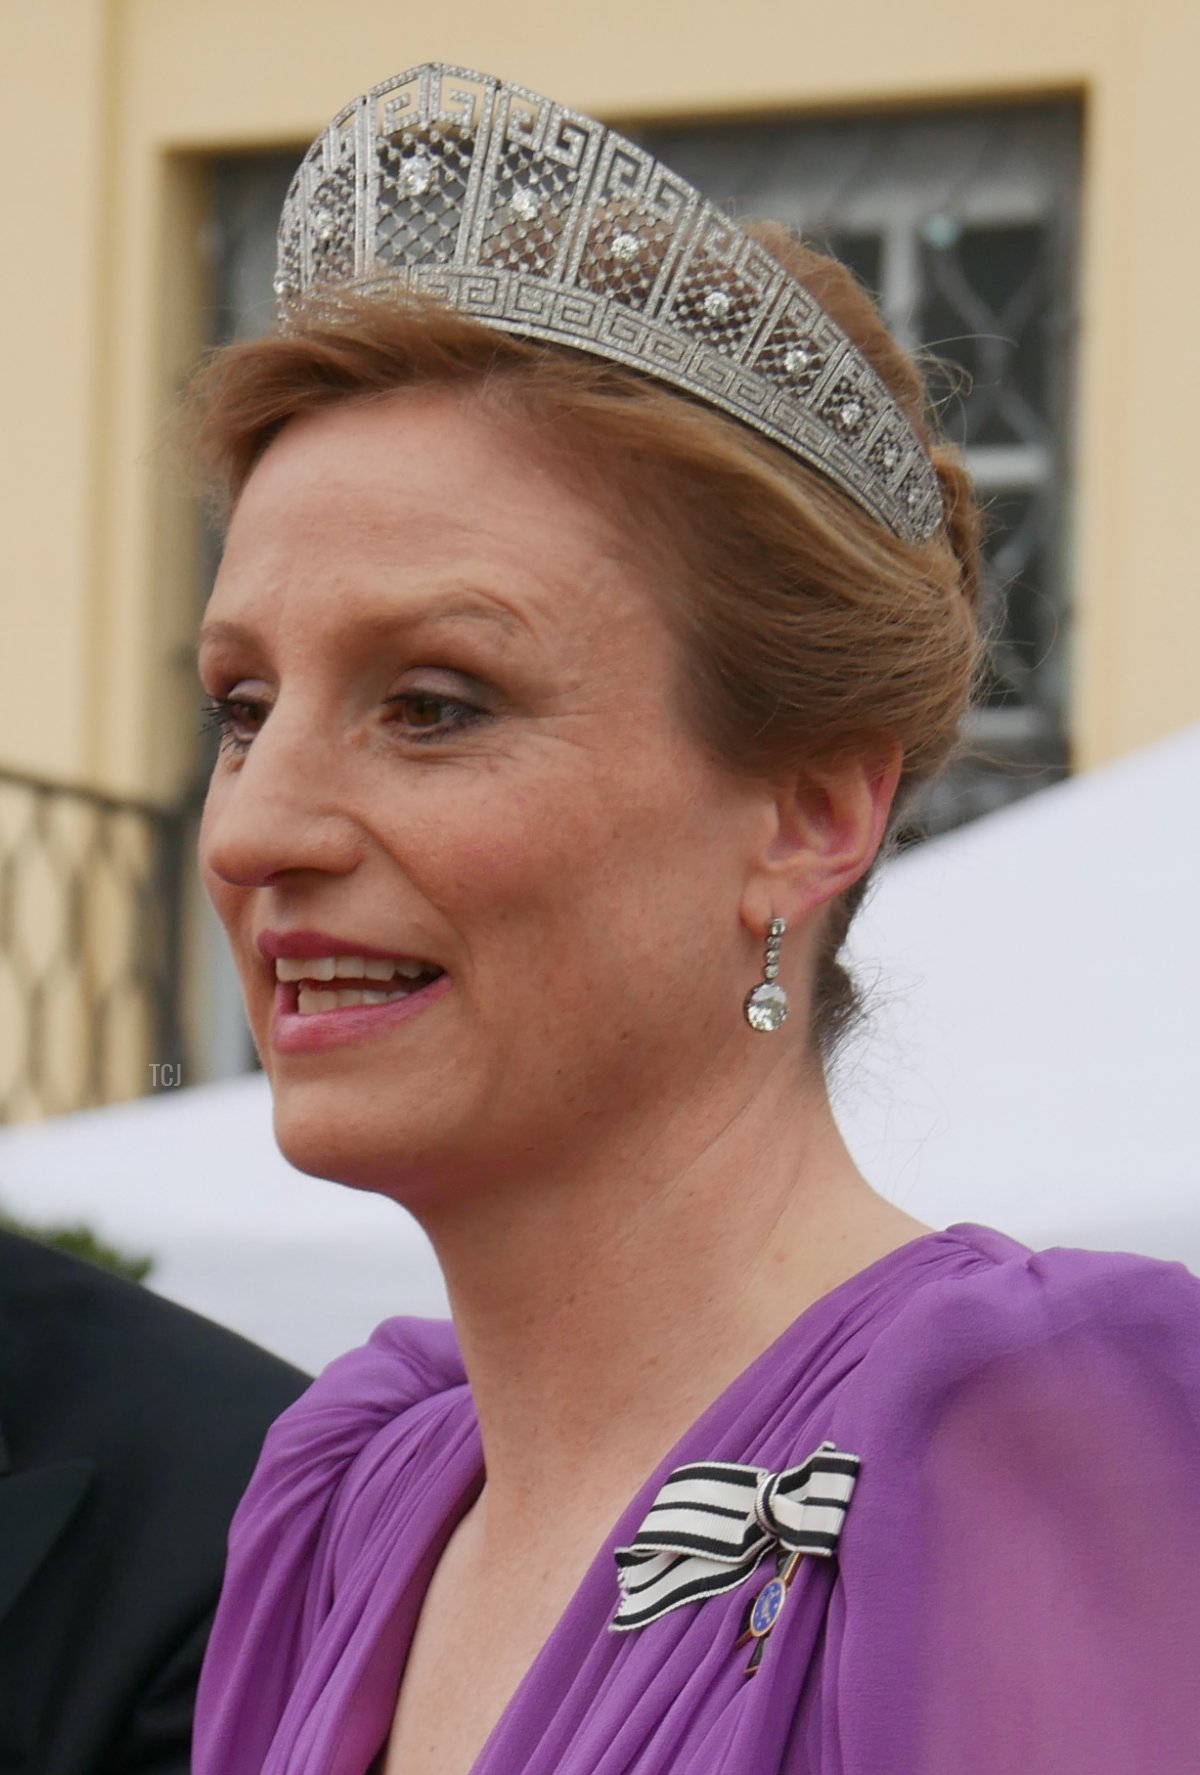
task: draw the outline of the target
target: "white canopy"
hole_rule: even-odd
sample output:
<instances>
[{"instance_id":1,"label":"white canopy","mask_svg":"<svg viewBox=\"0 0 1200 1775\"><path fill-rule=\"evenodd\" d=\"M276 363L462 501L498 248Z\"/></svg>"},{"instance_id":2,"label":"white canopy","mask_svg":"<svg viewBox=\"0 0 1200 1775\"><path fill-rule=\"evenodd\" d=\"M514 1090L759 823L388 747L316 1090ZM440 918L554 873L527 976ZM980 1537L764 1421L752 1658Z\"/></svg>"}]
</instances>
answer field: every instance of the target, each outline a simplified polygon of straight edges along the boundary
<instances>
[{"instance_id":1,"label":"white canopy","mask_svg":"<svg viewBox=\"0 0 1200 1775\"><path fill-rule=\"evenodd\" d=\"M861 1045L839 1070L838 1117L861 1166L885 1193L930 1225L963 1218L991 1223L1034 1245L1076 1244L1179 1259L1200 1272L1200 731L1199 726L1099 771L1069 780L896 858L852 932L851 949L860 978L875 988L876 1008Z\"/></svg>"},{"instance_id":2,"label":"white canopy","mask_svg":"<svg viewBox=\"0 0 1200 1775\"><path fill-rule=\"evenodd\" d=\"M894 859L854 931L851 954L874 999L870 1023L838 1065L834 1098L850 1145L876 1187L931 1226L975 1219L1038 1246L1063 1242L1181 1259L1200 1272L1200 1039L1200 947L1194 926L1200 901L1200 727L1116 765L1057 786ZM101 1235L156 1259L149 1285L314 1371L393 1314L445 1315L442 1280L424 1234L395 1204L295 1172L274 1147L268 1081L258 1074L0 1132L0 1205L37 1222L84 1219Z\"/></svg>"}]
</instances>

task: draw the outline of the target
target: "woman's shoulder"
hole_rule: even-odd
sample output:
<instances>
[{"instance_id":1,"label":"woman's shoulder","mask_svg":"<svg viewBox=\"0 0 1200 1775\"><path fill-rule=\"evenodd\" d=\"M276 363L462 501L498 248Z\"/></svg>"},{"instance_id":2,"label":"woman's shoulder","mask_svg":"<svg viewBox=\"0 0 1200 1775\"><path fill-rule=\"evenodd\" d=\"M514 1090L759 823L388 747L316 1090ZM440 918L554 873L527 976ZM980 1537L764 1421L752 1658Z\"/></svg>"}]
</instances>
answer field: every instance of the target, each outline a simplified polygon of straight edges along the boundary
<instances>
[{"instance_id":1,"label":"woman's shoulder","mask_svg":"<svg viewBox=\"0 0 1200 1775\"><path fill-rule=\"evenodd\" d=\"M962 1547L975 1535L988 1542L1003 1528L1012 1548L1078 1539L1084 1522L1094 1525L1097 1549L1124 1533L1130 1546L1131 1461L1136 1462L1137 1524L1174 1522L1200 1553L1200 1510L1190 1477L1200 1466L1200 1280L1179 1263L1125 1253L1065 1247L1034 1251L991 1229L963 1223L946 1231L971 1249L966 1263L945 1268L917 1286L875 1339L838 1397L830 1432L863 1463L843 1541L848 1565L859 1550L887 1548L889 1561L901 1545L944 1542L944 1525L953 1522Z\"/></svg>"},{"instance_id":2,"label":"woman's shoulder","mask_svg":"<svg viewBox=\"0 0 1200 1775\"><path fill-rule=\"evenodd\" d=\"M1183 1754L1200 1728L1187 1669L1200 1628L1200 1506L1193 1478L1200 1465L1200 1280L1180 1264L1128 1254L1058 1247L1035 1252L985 1228L949 1228L979 1257L918 1287L878 1337L839 1401L837 1441L861 1457L861 1471L839 1547L842 1676L851 1688L890 1668L923 1706L904 1726L918 1736L898 1754L895 1719L849 1722L846 1770L966 1768L991 1775L1014 1766L1013 1695L1019 1695L1024 1767L1094 1770L1099 1775L1141 1767L1138 1745L1157 1744L1156 1768L1174 1773L1197 1766Z\"/></svg>"},{"instance_id":3,"label":"woman's shoulder","mask_svg":"<svg viewBox=\"0 0 1200 1775\"><path fill-rule=\"evenodd\" d=\"M352 1409L369 1418L402 1412L430 1397L465 1384L465 1370L452 1321L400 1316L381 1321L364 1344L341 1354L326 1365L290 1409L291 1413Z\"/></svg>"},{"instance_id":4,"label":"woman's shoulder","mask_svg":"<svg viewBox=\"0 0 1200 1775\"><path fill-rule=\"evenodd\" d=\"M461 1356L450 1322L401 1317L382 1322L364 1345L334 1359L272 1424L230 1526L224 1583L208 1646L197 1698L195 1768L204 1771L235 1767L248 1769L262 1766L279 1713L327 1616L347 1565L353 1565L382 1507L398 1520L421 1505L442 1460L450 1456L474 1422Z\"/></svg>"},{"instance_id":5,"label":"woman's shoulder","mask_svg":"<svg viewBox=\"0 0 1200 1775\"><path fill-rule=\"evenodd\" d=\"M296 1580L333 1558L346 1519L370 1511L372 1498L382 1485L399 1482L428 1445L428 1434L436 1419L458 1413L470 1394L452 1323L399 1316L380 1323L366 1343L334 1359L268 1428L252 1477L230 1524L226 1589L233 1573L267 1560L277 1572L288 1563Z\"/></svg>"},{"instance_id":6,"label":"woman's shoulder","mask_svg":"<svg viewBox=\"0 0 1200 1775\"><path fill-rule=\"evenodd\" d=\"M232 1518L229 1537L231 1559L256 1545L277 1546L285 1524L287 1541L297 1550L331 1528L335 1505L369 1486L371 1473L383 1464L403 1465L405 1443L434 1415L466 1396L466 1376L451 1322L397 1316L378 1325L366 1343L332 1360L268 1428L251 1478Z\"/></svg>"},{"instance_id":7,"label":"woman's shoulder","mask_svg":"<svg viewBox=\"0 0 1200 1775\"><path fill-rule=\"evenodd\" d=\"M1183 1389L1200 1415L1200 1280L1180 1263L1126 1253L1067 1247L1034 1250L993 1229L964 1222L948 1228L942 1238L954 1237L970 1249L971 1261L936 1272L916 1288L875 1341L855 1377L846 1402L877 1409L891 1436L897 1432L896 1418L940 1420L954 1402L972 1394L1027 1393L1031 1406L1049 1389L1093 1388L1124 1401L1127 1385Z\"/></svg>"},{"instance_id":8,"label":"woman's shoulder","mask_svg":"<svg viewBox=\"0 0 1200 1775\"><path fill-rule=\"evenodd\" d=\"M916 1292L896 1320L892 1333L903 1340L919 1368L922 1362L945 1382L954 1382L981 1368L1051 1344L1143 1353L1148 1360L1195 1369L1200 1318L1200 1280L1180 1263L1125 1252L1058 1246L1036 1251L989 1227L962 1222L946 1231L969 1247L981 1261L934 1279Z\"/></svg>"},{"instance_id":9,"label":"woman's shoulder","mask_svg":"<svg viewBox=\"0 0 1200 1775\"><path fill-rule=\"evenodd\" d=\"M466 1386L465 1371L452 1322L401 1316L382 1321L364 1344L337 1357L321 1371L302 1394L270 1425L251 1489L259 1491L266 1480L303 1484L309 1492L314 1471L319 1469L332 1484L381 1432L394 1430L401 1421Z\"/></svg>"}]
</instances>

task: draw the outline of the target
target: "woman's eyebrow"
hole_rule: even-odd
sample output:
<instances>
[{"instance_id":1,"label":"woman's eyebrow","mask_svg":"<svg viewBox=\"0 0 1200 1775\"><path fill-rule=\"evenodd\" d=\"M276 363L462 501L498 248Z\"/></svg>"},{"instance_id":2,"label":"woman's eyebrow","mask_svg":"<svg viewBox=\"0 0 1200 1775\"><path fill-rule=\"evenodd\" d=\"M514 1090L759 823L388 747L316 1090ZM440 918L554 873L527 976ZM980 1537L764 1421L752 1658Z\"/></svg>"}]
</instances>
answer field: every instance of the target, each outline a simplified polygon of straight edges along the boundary
<instances>
[{"instance_id":1,"label":"woman's eyebrow","mask_svg":"<svg viewBox=\"0 0 1200 1775\"><path fill-rule=\"evenodd\" d=\"M381 610L354 622L355 633L370 641L381 641L397 633L437 621L479 621L510 633L530 633L530 626L524 617L499 601L473 596L460 596L456 598L429 600L402 610ZM202 624L192 655L195 660L204 647L222 641L232 641L254 646L258 639L252 629L232 621L215 619Z\"/></svg>"}]
</instances>

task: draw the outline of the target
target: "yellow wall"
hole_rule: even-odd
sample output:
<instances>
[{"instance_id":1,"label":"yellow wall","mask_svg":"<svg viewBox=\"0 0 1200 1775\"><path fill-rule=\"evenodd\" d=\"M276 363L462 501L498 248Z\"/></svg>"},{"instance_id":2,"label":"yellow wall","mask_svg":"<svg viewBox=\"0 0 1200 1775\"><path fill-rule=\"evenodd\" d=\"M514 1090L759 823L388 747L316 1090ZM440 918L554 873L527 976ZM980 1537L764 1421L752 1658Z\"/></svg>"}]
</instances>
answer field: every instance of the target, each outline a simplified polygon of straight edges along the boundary
<instances>
[{"instance_id":1,"label":"yellow wall","mask_svg":"<svg viewBox=\"0 0 1200 1775\"><path fill-rule=\"evenodd\" d=\"M0 764L168 799L180 789L193 749L195 690L186 658L198 583L192 510L158 448L173 388L205 335L202 157L216 150L304 144L342 103L373 81L423 59L455 60L518 80L617 121L1079 92L1086 102L1084 219L1072 713L1075 763L1086 768L1200 718L1200 611L1191 530L1200 399L1200 333L1190 312L1200 276L1194 193L1200 184L1193 76L1200 59L1200 8L1188 0L1011 0L996 8L939 0L866 0L842 8L780 0L677 0L571 9L465 0L454 8L402 9L385 0L42 0L10 4L0 10L0 88L8 153L0 293L0 371L5 400L0 651Z\"/></svg>"}]
</instances>

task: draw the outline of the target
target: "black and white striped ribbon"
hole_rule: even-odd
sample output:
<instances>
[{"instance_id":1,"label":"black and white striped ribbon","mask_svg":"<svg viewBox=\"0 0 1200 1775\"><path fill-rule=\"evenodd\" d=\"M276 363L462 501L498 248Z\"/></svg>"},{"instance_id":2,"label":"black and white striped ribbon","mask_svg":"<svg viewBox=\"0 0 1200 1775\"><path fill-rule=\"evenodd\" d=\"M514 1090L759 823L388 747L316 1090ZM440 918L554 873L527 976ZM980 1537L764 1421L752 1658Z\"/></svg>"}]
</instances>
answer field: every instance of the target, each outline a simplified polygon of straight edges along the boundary
<instances>
[{"instance_id":1,"label":"black and white striped ribbon","mask_svg":"<svg viewBox=\"0 0 1200 1775\"><path fill-rule=\"evenodd\" d=\"M769 1548L833 1557L861 1461L826 1441L803 1464L774 1473L760 1467L724 1462L700 1462L677 1467L663 1485L630 1546L615 1551L621 1600L609 1630L628 1631L643 1627L676 1607L730 1590L748 1578Z\"/></svg>"}]
</instances>

